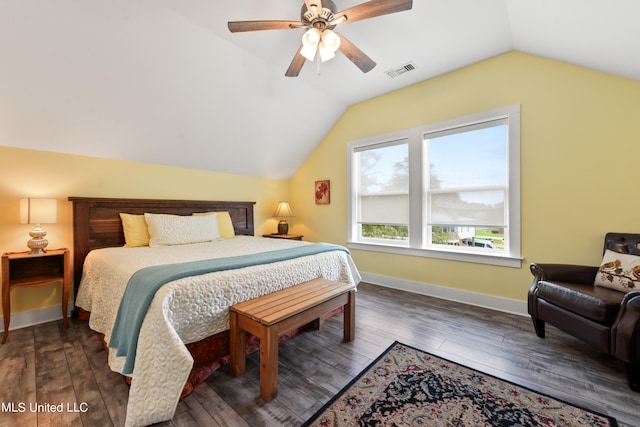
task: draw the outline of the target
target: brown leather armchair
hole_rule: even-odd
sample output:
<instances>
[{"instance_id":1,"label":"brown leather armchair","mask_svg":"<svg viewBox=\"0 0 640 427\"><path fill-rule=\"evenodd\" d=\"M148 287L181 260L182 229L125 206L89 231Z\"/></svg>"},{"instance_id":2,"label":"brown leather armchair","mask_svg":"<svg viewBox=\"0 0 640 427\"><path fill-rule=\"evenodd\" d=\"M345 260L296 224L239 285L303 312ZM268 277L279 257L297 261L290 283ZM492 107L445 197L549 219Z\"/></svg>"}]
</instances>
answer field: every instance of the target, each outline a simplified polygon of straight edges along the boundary
<instances>
[{"instance_id":1,"label":"brown leather armchair","mask_svg":"<svg viewBox=\"0 0 640 427\"><path fill-rule=\"evenodd\" d=\"M599 351L610 355L624 362L630 389L640 392L640 290L634 290L626 293L611 289L593 285L599 267L557 264L541 264L533 263L530 267L534 280L528 294L528 311L531 316L537 337L544 338L546 322L592 345ZM624 254L640 255L640 234L616 233L607 233L605 237L604 248Z\"/></svg>"}]
</instances>

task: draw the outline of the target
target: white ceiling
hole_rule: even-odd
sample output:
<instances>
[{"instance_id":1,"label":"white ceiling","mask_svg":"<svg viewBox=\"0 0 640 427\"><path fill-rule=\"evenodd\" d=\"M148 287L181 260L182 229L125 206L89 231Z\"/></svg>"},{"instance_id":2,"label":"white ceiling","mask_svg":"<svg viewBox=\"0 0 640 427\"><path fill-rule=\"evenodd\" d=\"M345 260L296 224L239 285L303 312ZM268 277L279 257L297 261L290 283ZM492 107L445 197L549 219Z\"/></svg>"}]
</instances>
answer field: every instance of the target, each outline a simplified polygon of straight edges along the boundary
<instances>
[{"instance_id":1,"label":"white ceiling","mask_svg":"<svg viewBox=\"0 0 640 427\"><path fill-rule=\"evenodd\" d=\"M350 105L512 50L535 54L640 81L640 0L415 0L412 10L340 26L339 31L377 62L378 66L365 75L341 54L321 65L321 74L317 76L315 63L306 63L298 79L283 76L299 46L303 30L266 31L231 34L225 25L228 20L298 19L303 0L0 0L0 145L11 146L266 177L289 179ZM391 79L384 72L412 61L417 70ZM334 0L340 11L365 0Z\"/></svg>"}]
</instances>

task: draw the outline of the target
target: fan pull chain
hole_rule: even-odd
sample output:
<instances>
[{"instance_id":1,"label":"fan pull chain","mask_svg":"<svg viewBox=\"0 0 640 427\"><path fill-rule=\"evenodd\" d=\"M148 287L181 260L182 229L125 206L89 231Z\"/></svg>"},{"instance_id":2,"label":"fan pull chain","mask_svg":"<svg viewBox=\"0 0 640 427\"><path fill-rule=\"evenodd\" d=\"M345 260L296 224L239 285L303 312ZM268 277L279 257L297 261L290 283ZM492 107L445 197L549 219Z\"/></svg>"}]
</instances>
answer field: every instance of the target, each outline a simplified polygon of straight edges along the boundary
<instances>
[{"instance_id":1,"label":"fan pull chain","mask_svg":"<svg viewBox=\"0 0 640 427\"><path fill-rule=\"evenodd\" d=\"M317 52L316 59L316 73L319 77L321 74L321 62L319 52Z\"/></svg>"}]
</instances>

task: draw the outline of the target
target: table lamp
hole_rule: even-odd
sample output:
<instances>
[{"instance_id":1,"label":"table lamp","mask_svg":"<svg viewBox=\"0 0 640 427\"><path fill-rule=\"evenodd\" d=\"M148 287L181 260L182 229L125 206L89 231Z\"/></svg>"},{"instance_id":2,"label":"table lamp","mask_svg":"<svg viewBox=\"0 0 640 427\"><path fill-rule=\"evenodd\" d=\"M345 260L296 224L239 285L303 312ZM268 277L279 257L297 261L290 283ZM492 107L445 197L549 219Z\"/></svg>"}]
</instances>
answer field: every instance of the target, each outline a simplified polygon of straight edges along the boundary
<instances>
[{"instance_id":1,"label":"table lamp","mask_svg":"<svg viewBox=\"0 0 640 427\"><path fill-rule=\"evenodd\" d=\"M57 199L42 199L26 198L20 200L20 223L25 224L36 224L35 228L28 234L32 237L26 244L30 249L30 254L40 254L45 253L45 249L49 242L43 237L47 234L40 224L54 224L57 220Z\"/></svg>"},{"instance_id":2,"label":"table lamp","mask_svg":"<svg viewBox=\"0 0 640 427\"><path fill-rule=\"evenodd\" d=\"M285 218L288 217L295 217L288 203L284 201L280 201L277 208L273 215L275 217L280 217L281 219L278 225L278 234L283 235L288 235L288 224Z\"/></svg>"}]
</instances>

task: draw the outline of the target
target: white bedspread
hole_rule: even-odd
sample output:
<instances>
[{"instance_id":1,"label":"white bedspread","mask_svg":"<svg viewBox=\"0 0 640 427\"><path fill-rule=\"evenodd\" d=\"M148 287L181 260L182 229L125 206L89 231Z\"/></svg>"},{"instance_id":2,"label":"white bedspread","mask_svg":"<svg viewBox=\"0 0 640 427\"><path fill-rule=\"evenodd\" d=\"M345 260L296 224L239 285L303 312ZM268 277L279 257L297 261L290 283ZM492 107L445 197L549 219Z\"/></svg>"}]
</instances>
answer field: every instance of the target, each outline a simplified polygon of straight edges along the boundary
<instances>
[{"instance_id":1,"label":"white bedspread","mask_svg":"<svg viewBox=\"0 0 640 427\"><path fill-rule=\"evenodd\" d=\"M174 414L180 395L193 364L193 359L184 345L229 329L229 307L233 304L320 277L341 282L358 284L360 276L350 256L340 250L271 264L212 273L180 279L163 286L155 295L141 328L136 359L129 396L126 421L126 426L140 426L171 419ZM83 275L75 305L91 312L90 327L103 334L108 342L122 296L131 275L140 268L156 265L249 254L307 244L306 242L243 236L208 243L152 248L106 248L92 251L85 260ZM109 353L109 368L121 373L125 358L115 356L115 350Z\"/></svg>"}]
</instances>

